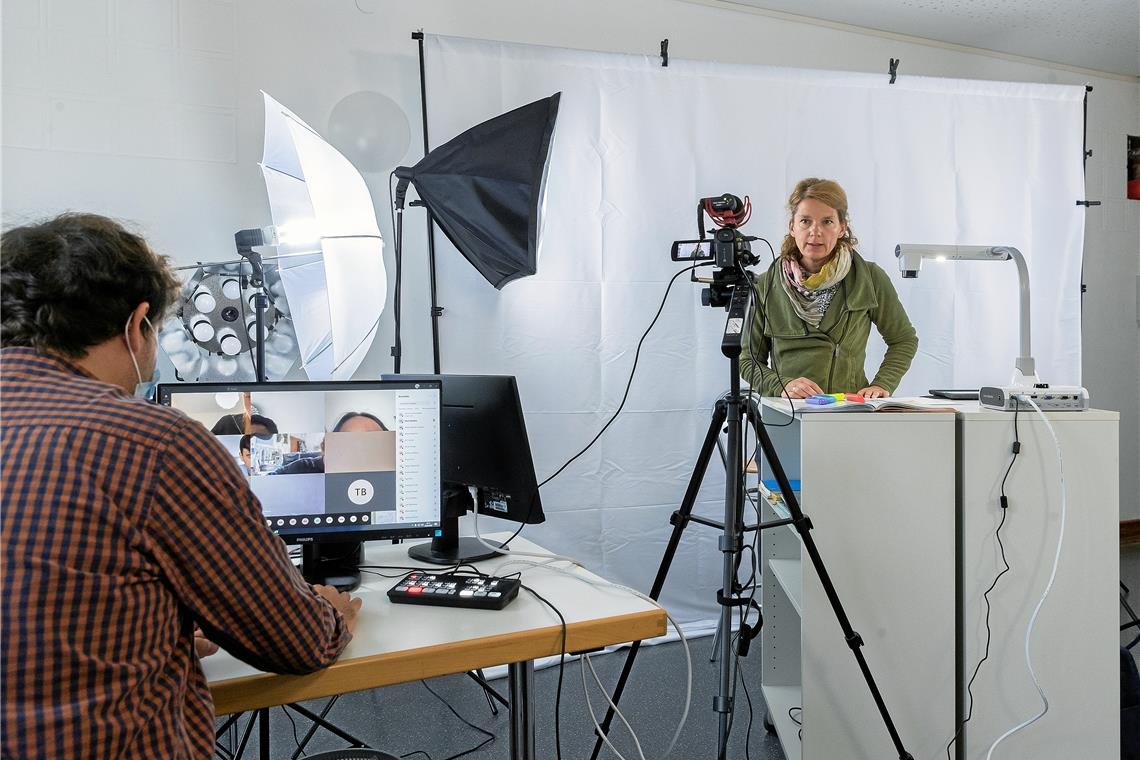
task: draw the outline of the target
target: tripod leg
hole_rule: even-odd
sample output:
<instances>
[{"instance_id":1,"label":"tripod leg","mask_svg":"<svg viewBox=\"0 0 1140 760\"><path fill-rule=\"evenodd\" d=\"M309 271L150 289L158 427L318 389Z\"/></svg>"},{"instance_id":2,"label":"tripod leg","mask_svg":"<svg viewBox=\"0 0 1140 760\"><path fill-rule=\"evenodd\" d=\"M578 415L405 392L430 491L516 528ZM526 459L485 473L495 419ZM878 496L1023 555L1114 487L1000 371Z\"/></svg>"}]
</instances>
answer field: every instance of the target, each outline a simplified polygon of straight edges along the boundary
<instances>
[{"instance_id":1,"label":"tripod leg","mask_svg":"<svg viewBox=\"0 0 1140 760\"><path fill-rule=\"evenodd\" d=\"M688 523L695 500L727 414L727 403L720 399L714 408L713 415L680 508L670 519L674 527L665 550L649 595L654 601L659 598L685 527ZM619 702L640 647L641 641L634 641L631 646L612 696L613 706ZM601 734L607 736L615 713L611 705L601 725ZM603 738L599 734L589 760L596 760L603 745Z\"/></svg>"},{"instance_id":2,"label":"tripod leg","mask_svg":"<svg viewBox=\"0 0 1140 760\"><path fill-rule=\"evenodd\" d=\"M739 561L743 545L743 466L741 450L743 409L741 403L736 359L732 359L733 373L731 389L726 406L726 412L728 431L724 518L720 547L722 554L722 587L717 597L720 605L719 642L720 671L718 692L714 699L714 710L719 714L718 737L718 760L726 758L734 704L735 678L731 627L737 584Z\"/></svg>"},{"instance_id":3,"label":"tripod leg","mask_svg":"<svg viewBox=\"0 0 1140 760\"><path fill-rule=\"evenodd\" d=\"M718 621L718 625L715 632L709 656L709 662L712 663L716 662L718 658L718 651L720 639L722 634L722 630Z\"/></svg>"}]
</instances>

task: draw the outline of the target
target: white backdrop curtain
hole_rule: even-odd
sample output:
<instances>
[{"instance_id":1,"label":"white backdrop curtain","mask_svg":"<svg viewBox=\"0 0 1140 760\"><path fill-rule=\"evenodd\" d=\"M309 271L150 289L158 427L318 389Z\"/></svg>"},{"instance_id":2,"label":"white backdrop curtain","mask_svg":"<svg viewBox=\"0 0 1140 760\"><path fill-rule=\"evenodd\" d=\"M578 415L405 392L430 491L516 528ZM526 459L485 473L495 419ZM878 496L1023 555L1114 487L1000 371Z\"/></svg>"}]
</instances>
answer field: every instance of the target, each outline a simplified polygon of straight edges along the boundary
<instances>
[{"instance_id":1,"label":"white backdrop curtain","mask_svg":"<svg viewBox=\"0 0 1140 760\"><path fill-rule=\"evenodd\" d=\"M428 36L425 42L429 129L434 147L479 122L560 90L562 98L551 156L538 274L496 291L437 233L443 372L517 375L539 477L547 476L591 439L618 406L633 364L635 348L679 266L668 259L671 240L695 237L695 200L724 192L750 196L755 210L744 232L768 238L777 250L787 228L786 197L797 180L810 176L836 179L846 188L859 252L889 271L920 338L919 352L897 395L919 395L932 388L1008 383L1017 351L1017 274L1012 262L927 264L918 280L901 280L893 252L896 242L1018 246L1028 260L1032 283L1033 351L1043 381L1080 383L1080 274L1083 236L1082 101L1081 87L911 77L861 74L674 60L664 69L657 58ZM626 409L599 442L541 492L548 521L525 534L559 553L575 555L611 579L648 591L670 532L669 515L680 503L717 397L729 387L729 365L718 349L725 313L701 305L699 289L684 277L673 287L660 319L644 343ZM680 621L713 619L721 562L715 530L691 524L683 539L662 598ZM719 518L723 509L724 474L715 460L703 484L696 512ZM873 333L867 374L872 377L884 347ZM427 339L426 318L415 334ZM754 246L768 264L768 248ZM486 519L480 532L500 526Z\"/></svg>"}]
</instances>

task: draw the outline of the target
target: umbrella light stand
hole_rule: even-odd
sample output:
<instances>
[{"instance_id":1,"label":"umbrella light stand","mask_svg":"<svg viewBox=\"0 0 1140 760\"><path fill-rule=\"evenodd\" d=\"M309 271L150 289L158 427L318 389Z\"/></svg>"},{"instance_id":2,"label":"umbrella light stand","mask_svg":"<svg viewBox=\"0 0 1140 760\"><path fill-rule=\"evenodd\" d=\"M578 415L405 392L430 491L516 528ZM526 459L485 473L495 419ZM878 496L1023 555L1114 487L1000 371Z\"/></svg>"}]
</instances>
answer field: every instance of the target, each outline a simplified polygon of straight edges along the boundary
<instances>
[{"instance_id":1,"label":"umbrella light stand","mask_svg":"<svg viewBox=\"0 0 1140 760\"><path fill-rule=\"evenodd\" d=\"M254 371L257 382L263 383L268 381L265 362L265 315L269 305L269 299L265 289L265 273L261 254L252 248L256 245L263 245L267 243L262 229L239 230L235 235L235 242L239 256L249 262L251 269L250 284L256 291L252 299L255 315L255 334L253 338L255 353Z\"/></svg>"}]
</instances>

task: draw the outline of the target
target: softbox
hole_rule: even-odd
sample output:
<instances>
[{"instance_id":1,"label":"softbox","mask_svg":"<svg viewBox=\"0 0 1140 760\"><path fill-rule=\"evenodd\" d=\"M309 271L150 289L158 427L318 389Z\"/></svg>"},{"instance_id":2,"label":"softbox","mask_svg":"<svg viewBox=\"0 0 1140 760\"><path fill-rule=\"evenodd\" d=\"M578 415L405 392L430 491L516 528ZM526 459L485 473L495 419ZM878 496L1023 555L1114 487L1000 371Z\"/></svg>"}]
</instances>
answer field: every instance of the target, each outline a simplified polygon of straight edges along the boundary
<instances>
[{"instance_id":1,"label":"softbox","mask_svg":"<svg viewBox=\"0 0 1140 760\"><path fill-rule=\"evenodd\" d=\"M460 253L497 289L518 278L537 273L537 246L545 169L560 98L560 92L477 125L430 152L413 167L396 167L398 206L402 208L402 198L410 181L429 213Z\"/></svg>"}]
</instances>

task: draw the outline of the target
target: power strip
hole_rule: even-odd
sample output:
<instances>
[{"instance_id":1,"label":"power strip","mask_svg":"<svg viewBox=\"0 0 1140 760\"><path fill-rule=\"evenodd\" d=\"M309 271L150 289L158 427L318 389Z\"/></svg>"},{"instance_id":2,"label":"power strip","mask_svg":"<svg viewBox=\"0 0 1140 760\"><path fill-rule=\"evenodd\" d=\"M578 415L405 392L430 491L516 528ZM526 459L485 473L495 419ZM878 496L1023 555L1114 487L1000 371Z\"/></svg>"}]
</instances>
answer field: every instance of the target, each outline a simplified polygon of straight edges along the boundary
<instances>
[{"instance_id":1,"label":"power strip","mask_svg":"<svg viewBox=\"0 0 1140 760\"><path fill-rule=\"evenodd\" d=\"M1081 411L1089 409L1089 395L1085 388L1078 386L1069 386L1040 384L1032 387L1018 386L984 386L980 388L979 399L981 406L992 409L1014 411L1017 396L1029 397L1043 411ZM1028 410L1028 405L1023 400L1018 407L1022 412Z\"/></svg>"}]
</instances>

